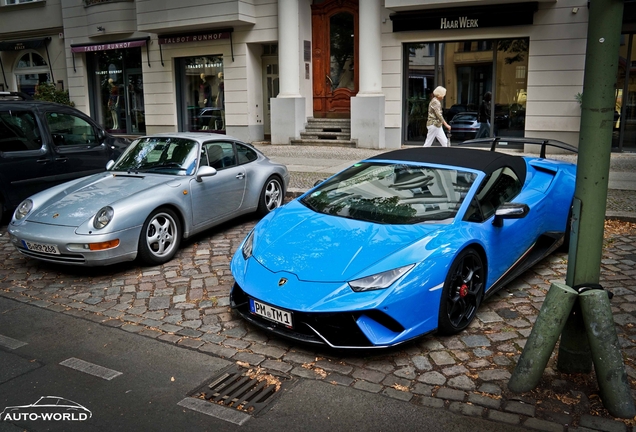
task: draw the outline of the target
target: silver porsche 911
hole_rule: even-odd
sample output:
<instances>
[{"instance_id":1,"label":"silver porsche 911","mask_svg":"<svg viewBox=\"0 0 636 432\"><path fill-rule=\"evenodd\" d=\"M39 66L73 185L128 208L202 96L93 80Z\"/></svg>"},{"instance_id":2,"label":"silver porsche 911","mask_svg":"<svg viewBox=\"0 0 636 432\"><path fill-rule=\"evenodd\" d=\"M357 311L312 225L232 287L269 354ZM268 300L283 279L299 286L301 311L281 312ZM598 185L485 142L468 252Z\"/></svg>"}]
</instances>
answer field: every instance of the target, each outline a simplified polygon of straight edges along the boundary
<instances>
[{"instance_id":1,"label":"silver porsche 911","mask_svg":"<svg viewBox=\"0 0 636 432\"><path fill-rule=\"evenodd\" d=\"M285 166L273 162L253 147L225 135L188 133L149 135L135 140L115 162L110 161L105 172L68 182L31 196L18 206L8 228L11 241L22 254L38 259L60 263L89 266L106 265L140 258L145 264L158 265L173 259L181 240L240 215L251 212L266 214L282 204L290 175Z\"/></svg>"}]
</instances>

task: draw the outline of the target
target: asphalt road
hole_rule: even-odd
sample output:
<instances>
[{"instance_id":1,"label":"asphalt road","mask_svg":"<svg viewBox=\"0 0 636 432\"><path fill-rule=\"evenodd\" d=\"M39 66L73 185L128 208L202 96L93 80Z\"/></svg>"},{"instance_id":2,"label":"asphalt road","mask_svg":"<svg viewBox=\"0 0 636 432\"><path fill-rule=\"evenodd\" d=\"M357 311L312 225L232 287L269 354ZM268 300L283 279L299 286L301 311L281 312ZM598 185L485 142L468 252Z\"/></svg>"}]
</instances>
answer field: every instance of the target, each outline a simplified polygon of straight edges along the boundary
<instances>
[{"instance_id":1,"label":"asphalt road","mask_svg":"<svg viewBox=\"0 0 636 432\"><path fill-rule=\"evenodd\" d=\"M0 409L9 406L32 404L43 396L58 396L77 402L91 411L93 416L84 421L0 421L0 432L33 431L236 431L392 431L514 431L523 429L478 418L471 418L441 410L406 403L346 387L318 381L300 379L272 401L268 407L253 417L229 408L215 406L215 412L232 419L238 415L245 422L241 425L180 406L190 393L232 362L79 318L57 313L8 299L0 298L0 380ZM107 379L65 366L69 359L78 359L122 374ZM96 366L84 370L100 372Z\"/></svg>"}]
</instances>

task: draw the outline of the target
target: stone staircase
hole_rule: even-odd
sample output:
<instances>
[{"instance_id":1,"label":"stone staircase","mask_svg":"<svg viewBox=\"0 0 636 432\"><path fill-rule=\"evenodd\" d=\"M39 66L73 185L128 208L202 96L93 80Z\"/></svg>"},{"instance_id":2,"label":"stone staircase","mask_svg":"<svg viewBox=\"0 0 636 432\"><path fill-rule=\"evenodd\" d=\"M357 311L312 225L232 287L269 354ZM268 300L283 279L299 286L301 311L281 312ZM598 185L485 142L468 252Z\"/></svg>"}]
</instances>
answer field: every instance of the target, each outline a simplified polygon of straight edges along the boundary
<instances>
[{"instance_id":1,"label":"stone staircase","mask_svg":"<svg viewBox=\"0 0 636 432\"><path fill-rule=\"evenodd\" d=\"M330 146L350 147L354 148L358 145L355 140L351 140L351 123L350 119L316 118L308 118L305 131L301 132L301 139L291 140L292 145Z\"/></svg>"}]
</instances>

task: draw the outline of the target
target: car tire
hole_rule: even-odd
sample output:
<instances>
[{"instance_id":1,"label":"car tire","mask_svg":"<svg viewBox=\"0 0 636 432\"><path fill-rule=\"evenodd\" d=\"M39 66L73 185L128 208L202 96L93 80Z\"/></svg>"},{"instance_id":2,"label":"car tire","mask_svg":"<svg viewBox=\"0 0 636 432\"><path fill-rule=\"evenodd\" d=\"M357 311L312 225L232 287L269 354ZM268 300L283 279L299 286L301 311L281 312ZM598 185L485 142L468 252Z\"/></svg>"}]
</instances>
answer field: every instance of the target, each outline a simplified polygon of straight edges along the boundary
<instances>
[{"instance_id":1,"label":"car tire","mask_svg":"<svg viewBox=\"0 0 636 432\"><path fill-rule=\"evenodd\" d=\"M277 176L270 176L267 180L261 192L257 211L259 215L264 216L273 210L281 206L284 198L284 192L282 183Z\"/></svg>"},{"instance_id":2,"label":"car tire","mask_svg":"<svg viewBox=\"0 0 636 432\"><path fill-rule=\"evenodd\" d=\"M480 255L475 249L467 248L458 255L451 265L445 281L440 302L438 325L438 333L445 335L455 334L465 329L472 321L483 298L486 270Z\"/></svg>"},{"instance_id":3,"label":"car tire","mask_svg":"<svg viewBox=\"0 0 636 432\"><path fill-rule=\"evenodd\" d=\"M175 212L167 208L159 208L151 213L144 223L141 232L138 245L138 254L140 259L145 263L151 265L157 265L165 263L171 260L176 253L179 247L181 239L181 223Z\"/></svg>"}]
</instances>

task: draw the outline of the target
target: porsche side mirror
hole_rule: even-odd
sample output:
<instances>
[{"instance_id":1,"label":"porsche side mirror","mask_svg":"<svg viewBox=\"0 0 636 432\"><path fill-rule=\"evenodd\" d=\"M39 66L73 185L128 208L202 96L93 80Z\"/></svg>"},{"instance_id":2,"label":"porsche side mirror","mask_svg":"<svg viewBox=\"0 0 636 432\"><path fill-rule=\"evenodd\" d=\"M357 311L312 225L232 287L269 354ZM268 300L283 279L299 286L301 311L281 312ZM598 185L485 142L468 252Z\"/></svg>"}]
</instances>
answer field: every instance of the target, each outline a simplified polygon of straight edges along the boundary
<instances>
[{"instance_id":1,"label":"porsche side mirror","mask_svg":"<svg viewBox=\"0 0 636 432\"><path fill-rule=\"evenodd\" d=\"M106 165L106 170L110 170L111 167L114 166L115 163L114 160L109 160Z\"/></svg>"},{"instance_id":2,"label":"porsche side mirror","mask_svg":"<svg viewBox=\"0 0 636 432\"><path fill-rule=\"evenodd\" d=\"M503 219L520 219L526 217L529 212L529 208L526 204L512 203L504 203L496 210L495 215L493 222L493 226L498 227L503 227Z\"/></svg>"},{"instance_id":3,"label":"porsche side mirror","mask_svg":"<svg viewBox=\"0 0 636 432\"><path fill-rule=\"evenodd\" d=\"M213 176L217 174L217 170L215 168L208 166L201 166L198 171L196 176L196 180L197 182L201 182L203 177L208 177Z\"/></svg>"}]
</instances>

